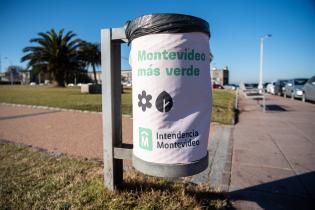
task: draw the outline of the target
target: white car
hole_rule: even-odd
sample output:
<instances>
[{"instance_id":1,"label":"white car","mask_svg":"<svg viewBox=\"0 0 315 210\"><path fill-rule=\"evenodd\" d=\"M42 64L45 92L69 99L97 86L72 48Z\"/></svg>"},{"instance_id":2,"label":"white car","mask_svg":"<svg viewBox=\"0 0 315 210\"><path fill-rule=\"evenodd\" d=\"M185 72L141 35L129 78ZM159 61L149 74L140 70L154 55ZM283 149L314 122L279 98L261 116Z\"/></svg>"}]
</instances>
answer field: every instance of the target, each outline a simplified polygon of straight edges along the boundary
<instances>
[{"instance_id":1,"label":"white car","mask_svg":"<svg viewBox=\"0 0 315 210\"><path fill-rule=\"evenodd\" d=\"M224 85L223 87L225 88L223 89L236 90L236 86L234 85Z\"/></svg>"},{"instance_id":2,"label":"white car","mask_svg":"<svg viewBox=\"0 0 315 210\"><path fill-rule=\"evenodd\" d=\"M275 94L275 85L276 81L272 81L272 82L268 84L266 88L268 94L269 93L273 95Z\"/></svg>"}]
</instances>

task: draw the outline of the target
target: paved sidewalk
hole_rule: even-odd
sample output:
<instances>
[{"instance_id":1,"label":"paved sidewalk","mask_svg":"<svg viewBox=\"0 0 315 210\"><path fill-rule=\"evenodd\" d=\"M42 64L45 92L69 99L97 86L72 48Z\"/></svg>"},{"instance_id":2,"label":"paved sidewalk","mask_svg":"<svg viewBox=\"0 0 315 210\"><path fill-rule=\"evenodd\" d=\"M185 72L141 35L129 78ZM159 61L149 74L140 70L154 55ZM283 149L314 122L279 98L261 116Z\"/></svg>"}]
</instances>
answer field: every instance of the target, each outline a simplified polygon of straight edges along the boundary
<instances>
[{"instance_id":1,"label":"paved sidewalk","mask_svg":"<svg viewBox=\"0 0 315 210\"><path fill-rule=\"evenodd\" d=\"M0 139L23 144L32 145L32 146L46 149L50 151L57 150L72 156L84 158L101 160L103 159L102 132L102 118L101 113L87 113L68 111L60 111L37 108L33 108L17 107L9 105L0 105ZM124 143L132 143L132 120L128 117L123 117L122 121L123 129L123 139Z\"/></svg>"},{"instance_id":2,"label":"paved sidewalk","mask_svg":"<svg viewBox=\"0 0 315 210\"><path fill-rule=\"evenodd\" d=\"M239 122L235 127L232 137L233 145L233 152L231 176L231 182L229 188L231 197L234 201L235 207L239 209L310 209L315 206L314 202L315 198L315 105L268 95L266 100L267 108L266 113L262 112L261 108L257 105L257 101L240 97L240 114Z\"/></svg>"}]
</instances>

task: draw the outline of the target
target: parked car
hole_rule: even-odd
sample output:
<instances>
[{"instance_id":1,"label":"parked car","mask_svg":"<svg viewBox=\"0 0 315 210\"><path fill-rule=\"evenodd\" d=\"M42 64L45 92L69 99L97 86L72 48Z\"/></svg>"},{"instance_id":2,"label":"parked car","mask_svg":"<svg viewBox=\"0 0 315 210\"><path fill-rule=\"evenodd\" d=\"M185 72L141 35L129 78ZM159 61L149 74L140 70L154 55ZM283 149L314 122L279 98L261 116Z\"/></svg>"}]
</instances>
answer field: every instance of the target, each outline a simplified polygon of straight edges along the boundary
<instances>
[{"instance_id":1,"label":"parked car","mask_svg":"<svg viewBox=\"0 0 315 210\"><path fill-rule=\"evenodd\" d=\"M223 89L236 90L236 88L237 88L235 84L229 84L222 86L225 88Z\"/></svg>"},{"instance_id":2,"label":"parked car","mask_svg":"<svg viewBox=\"0 0 315 210\"><path fill-rule=\"evenodd\" d=\"M288 80L277 80L274 87L274 94L280 96L281 96L285 93L283 91L286 89L284 88Z\"/></svg>"},{"instance_id":3,"label":"parked car","mask_svg":"<svg viewBox=\"0 0 315 210\"><path fill-rule=\"evenodd\" d=\"M274 95L275 93L275 88L274 90L276 81L272 81L272 82L268 84L266 88L268 94L269 93Z\"/></svg>"},{"instance_id":4,"label":"parked car","mask_svg":"<svg viewBox=\"0 0 315 210\"><path fill-rule=\"evenodd\" d=\"M244 84L246 89L257 89L258 88L258 84L256 83L246 83Z\"/></svg>"},{"instance_id":5,"label":"parked car","mask_svg":"<svg viewBox=\"0 0 315 210\"><path fill-rule=\"evenodd\" d=\"M270 85L270 82L265 82L267 83L263 83L263 86L264 92L267 92L267 87L269 83Z\"/></svg>"},{"instance_id":6,"label":"parked car","mask_svg":"<svg viewBox=\"0 0 315 210\"><path fill-rule=\"evenodd\" d=\"M125 87L131 87L132 85L133 84L129 81L124 81L120 83L122 84L120 85L123 85Z\"/></svg>"},{"instance_id":7,"label":"parked car","mask_svg":"<svg viewBox=\"0 0 315 210\"><path fill-rule=\"evenodd\" d=\"M213 89L224 89L224 87L222 85L213 83L212 86Z\"/></svg>"},{"instance_id":8,"label":"parked car","mask_svg":"<svg viewBox=\"0 0 315 210\"><path fill-rule=\"evenodd\" d=\"M303 95L304 99L304 100L315 101L315 76L314 76L308 80L305 84L303 88L304 96Z\"/></svg>"},{"instance_id":9,"label":"parked car","mask_svg":"<svg viewBox=\"0 0 315 210\"><path fill-rule=\"evenodd\" d=\"M287 97L287 96L293 98L291 99L298 98L302 98L303 96L303 88L308 79L304 78L296 78L298 79L294 79L288 80L288 81L285 87L285 92L284 96Z\"/></svg>"}]
</instances>

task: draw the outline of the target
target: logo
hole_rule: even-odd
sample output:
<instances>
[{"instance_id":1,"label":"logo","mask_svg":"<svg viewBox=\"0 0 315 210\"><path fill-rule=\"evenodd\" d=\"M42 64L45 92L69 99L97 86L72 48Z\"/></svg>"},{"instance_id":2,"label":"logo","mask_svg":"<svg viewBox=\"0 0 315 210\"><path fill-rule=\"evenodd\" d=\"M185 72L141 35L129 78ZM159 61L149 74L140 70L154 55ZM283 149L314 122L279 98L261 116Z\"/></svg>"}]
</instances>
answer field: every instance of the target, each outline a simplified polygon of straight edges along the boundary
<instances>
[{"instance_id":1,"label":"logo","mask_svg":"<svg viewBox=\"0 0 315 210\"><path fill-rule=\"evenodd\" d=\"M139 127L139 144L140 148L145 149L143 150L153 151L152 133L152 130L150 129Z\"/></svg>"},{"instance_id":2,"label":"logo","mask_svg":"<svg viewBox=\"0 0 315 210\"><path fill-rule=\"evenodd\" d=\"M146 91L142 91L142 93L140 94L138 94L138 100L139 98L138 106L141 107L143 112L147 111L146 110L146 108L150 108L152 107L152 103L151 105L150 101L152 98L153 97L149 94L147 95Z\"/></svg>"},{"instance_id":3,"label":"logo","mask_svg":"<svg viewBox=\"0 0 315 210\"><path fill-rule=\"evenodd\" d=\"M171 96L165 91L162 91L164 92L160 93L156 100L155 104L158 111L163 112L169 112L173 106L173 101Z\"/></svg>"}]
</instances>

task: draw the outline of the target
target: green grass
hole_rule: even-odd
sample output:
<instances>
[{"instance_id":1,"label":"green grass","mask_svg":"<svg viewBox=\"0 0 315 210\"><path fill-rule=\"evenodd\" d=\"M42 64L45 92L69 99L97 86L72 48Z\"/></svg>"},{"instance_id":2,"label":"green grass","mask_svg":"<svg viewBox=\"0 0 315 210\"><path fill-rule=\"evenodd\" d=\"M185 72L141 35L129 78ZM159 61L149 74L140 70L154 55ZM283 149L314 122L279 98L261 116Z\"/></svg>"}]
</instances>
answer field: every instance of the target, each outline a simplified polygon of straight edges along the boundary
<instances>
[{"instance_id":1,"label":"green grass","mask_svg":"<svg viewBox=\"0 0 315 210\"><path fill-rule=\"evenodd\" d=\"M101 111L101 94L84 94L80 93L80 89L78 87L66 88L62 88L39 86L35 87L31 86L0 86L0 102L4 102L18 104L38 105L64 108L82 110L97 111ZM234 92L223 90L213 90L213 110L212 121L227 124L232 124L234 117ZM132 114L132 109L131 100L132 102L131 90L124 90L122 97L122 114Z\"/></svg>"},{"instance_id":2,"label":"green grass","mask_svg":"<svg viewBox=\"0 0 315 210\"><path fill-rule=\"evenodd\" d=\"M124 183L120 190L113 192L106 191L103 185L102 166L100 163L71 159L65 156L57 157L50 156L46 153L37 151L32 148L27 148L10 144L0 144L0 209L218 209L216 208L224 209L232 207L230 203L222 194L212 192L204 186L198 186L186 183L173 182L160 178L151 177L142 175L133 171L124 172Z\"/></svg>"},{"instance_id":3,"label":"green grass","mask_svg":"<svg viewBox=\"0 0 315 210\"><path fill-rule=\"evenodd\" d=\"M42 86L38 87L30 86L0 86L0 102L4 102L18 104L36 105L45 106L65 108L69 109L84 110L101 112L102 108L102 98L101 94L93 94L81 93L79 87L74 87L62 88ZM126 90L122 95L122 114L131 114L131 90Z\"/></svg>"},{"instance_id":4,"label":"green grass","mask_svg":"<svg viewBox=\"0 0 315 210\"><path fill-rule=\"evenodd\" d=\"M235 93L234 91L224 90L214 90L213 93L213 102L212 117L212 121L224 124L231 124L234 122L235 110L234 105L235 107Z\"/></svg>"}]
</instances>

